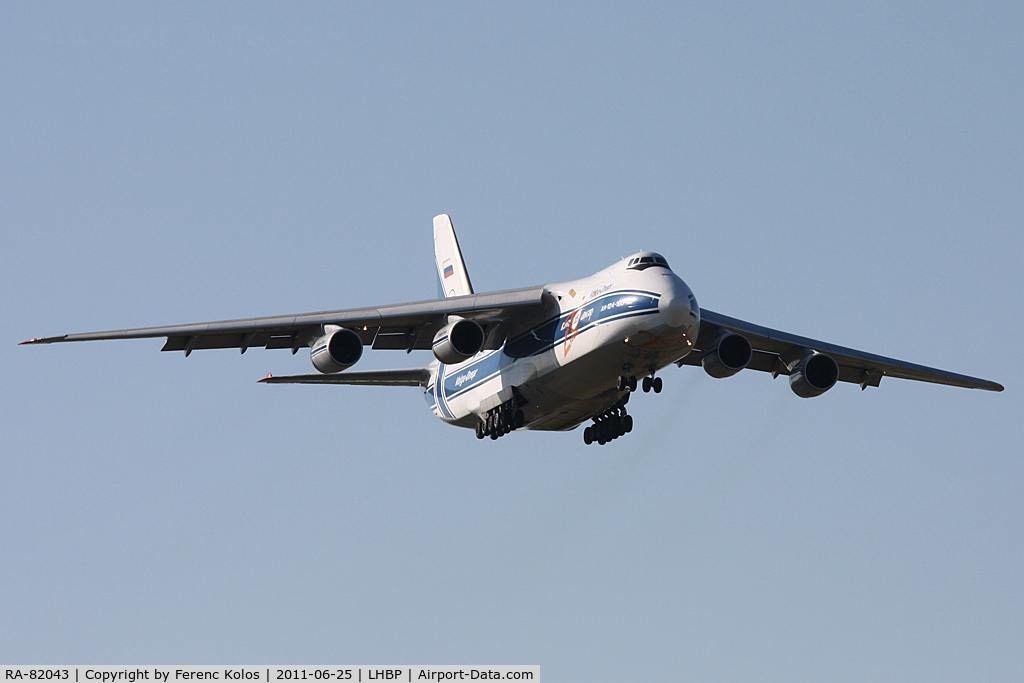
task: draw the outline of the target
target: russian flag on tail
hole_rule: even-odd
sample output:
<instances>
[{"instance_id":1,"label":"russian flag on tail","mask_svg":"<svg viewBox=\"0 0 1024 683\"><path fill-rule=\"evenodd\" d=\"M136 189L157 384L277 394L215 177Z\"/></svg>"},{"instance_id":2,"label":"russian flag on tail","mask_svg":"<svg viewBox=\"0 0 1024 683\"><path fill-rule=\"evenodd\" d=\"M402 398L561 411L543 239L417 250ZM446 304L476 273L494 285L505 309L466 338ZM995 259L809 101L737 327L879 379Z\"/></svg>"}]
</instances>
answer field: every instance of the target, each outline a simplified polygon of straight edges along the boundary
<instances>
[{"instance_id":1,"label":"russian flag on tail","mask_svg":"<svg viewBox=\"0 0 1024 683\"><path fill-rule=\"evenodd\" d=\"M454 274L454 270L452 265L449 265L445 267L443 275L444 279L446 279Z\"/></svg>"}]
</instances>

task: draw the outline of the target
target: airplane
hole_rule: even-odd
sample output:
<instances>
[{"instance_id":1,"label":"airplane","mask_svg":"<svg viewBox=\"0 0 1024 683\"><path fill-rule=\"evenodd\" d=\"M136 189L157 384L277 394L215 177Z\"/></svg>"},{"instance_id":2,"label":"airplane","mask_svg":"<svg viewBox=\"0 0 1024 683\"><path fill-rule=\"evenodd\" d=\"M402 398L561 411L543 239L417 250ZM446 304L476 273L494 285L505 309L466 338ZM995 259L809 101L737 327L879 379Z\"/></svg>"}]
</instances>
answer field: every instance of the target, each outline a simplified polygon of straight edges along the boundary
<instances>
[{"instance_id":1,"label":"airplane","mask_svg":"<svg viewBox=\"0 0 1024 683\"><path fill-rule=\"evenodd\" d=\"M21 344L166 337L162 351L183 351L186 357L194 350L220 348L290 349L293 355L306 346L317 374L265 377L261 383L420 386L431 412L447 424L474 429L478 438L496 439L516 430L569 431L590 420L582 435L585 444L605 444L631 431L634 423L625 406L637 387L660 394L664 383L658 372L669 366L701 366L712 378L727 378L747 369L788 376L791 389L800 398L818 397L840 382L878 388L883 376L993 391L1004 390L998 383L892 359L767 328L699 307L694 294L660 253L638 252L589 277L573 281L478 294L473 289L450 216L442 213L433 219L435 262L444 298L357 309L34 338ZM348 371L360 360L364 347L397 350L431 350L435 359L427 366L403 369Z\"/></svg>"}]
</instances>

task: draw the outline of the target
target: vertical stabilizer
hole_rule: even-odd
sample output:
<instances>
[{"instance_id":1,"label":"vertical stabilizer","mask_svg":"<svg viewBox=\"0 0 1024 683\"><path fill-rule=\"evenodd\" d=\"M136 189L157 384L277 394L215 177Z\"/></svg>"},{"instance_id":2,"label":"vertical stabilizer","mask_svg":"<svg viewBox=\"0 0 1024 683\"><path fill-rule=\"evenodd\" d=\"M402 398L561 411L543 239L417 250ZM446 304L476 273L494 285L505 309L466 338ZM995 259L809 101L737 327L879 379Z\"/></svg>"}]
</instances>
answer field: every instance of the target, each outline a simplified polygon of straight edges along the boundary
<instances>
[{"instance_id":1,"label":"vertical stabilizer","mask_svg":"<svg viewBox=\"0 0 1024 683\"><path fill-rule=\"evenodd\" d=\"M472 294L473 290L450 217L446 214L440 214L433 219L433 224L436 265L440 282L445 297L459 296Z\"/></svg>"}]
</instances>

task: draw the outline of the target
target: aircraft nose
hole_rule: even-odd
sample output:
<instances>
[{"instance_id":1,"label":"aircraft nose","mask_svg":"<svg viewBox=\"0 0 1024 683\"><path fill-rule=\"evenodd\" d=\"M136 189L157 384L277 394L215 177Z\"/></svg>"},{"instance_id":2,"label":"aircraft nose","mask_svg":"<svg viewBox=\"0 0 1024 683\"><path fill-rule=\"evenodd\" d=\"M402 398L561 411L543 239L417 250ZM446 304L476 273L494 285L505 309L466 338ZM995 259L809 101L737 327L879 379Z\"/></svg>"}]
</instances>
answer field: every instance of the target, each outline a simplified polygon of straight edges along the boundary
<instances>
[{"instance_id":1,"label":"aircraft nose","mask_svg":"<svg viewBox=\"0 0 1024 683\"><path fill-rule=\"evenodd\" d=\"M688 322L692 308L689 288L675 276L671 285L667 287L659 300L659 311L665 323L673 328L683 327Z\"/></svg>"}]
</instances>

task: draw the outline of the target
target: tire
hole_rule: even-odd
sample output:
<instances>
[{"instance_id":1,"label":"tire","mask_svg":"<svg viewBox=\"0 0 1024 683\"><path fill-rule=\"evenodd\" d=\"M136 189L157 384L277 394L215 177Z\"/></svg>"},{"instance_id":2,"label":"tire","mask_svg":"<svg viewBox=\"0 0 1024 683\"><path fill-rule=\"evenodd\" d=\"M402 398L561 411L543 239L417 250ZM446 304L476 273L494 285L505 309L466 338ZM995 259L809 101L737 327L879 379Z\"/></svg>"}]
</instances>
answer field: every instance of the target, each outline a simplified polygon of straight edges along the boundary
<instances>
[{"instance_id":1,"label":"tire","mask_svg":"<svg viewBox=\"0 0 1024 683\"><path fill-rule=\"evenodd\" d=\"M645 394L651 391L652 386L651 377L644 377L642 381L642 389Z\"/></svg>"},{"instance_id":2,"label":"tire","mask_svg":"<svg viewBox=\"0 0 1024 683\"><path fill-rule=\"evenodd\" d=\"M623 419L623 425L626 433L631 432L633 427L633 419L631 415L626 415Z\"/></svg>"},{"instance_id":3,"label":"tire","mask_svg":"<svg viewBox=\"0 0 1024 683\"><path fill-rule=\"evenodd\" d=\"M583 440L586 445L590 445L594 442L593 435L593 427L586 427L584 431Z\"/></svg>"},{"instance_id":4,"label":"tire","mask_svg":"<svg viewBox=\"0 0 1024 683\"><path fill-rule=\"evenodd\" d=\"M637 378L634 376L629 376L629 388L631 392L635 392L637 389Z\"/></svg>"},{"instance_id":5,"label":"tire","mask_svg":"<svg viewBox=\"0 0 1024 683\"><path fill-rule=\"evenodd\" d=\"M659 377L655 377L652 381L652 387L655 393L659 393L662 391L663 385L662 379Z\"/></svg>"}]
</instances>

